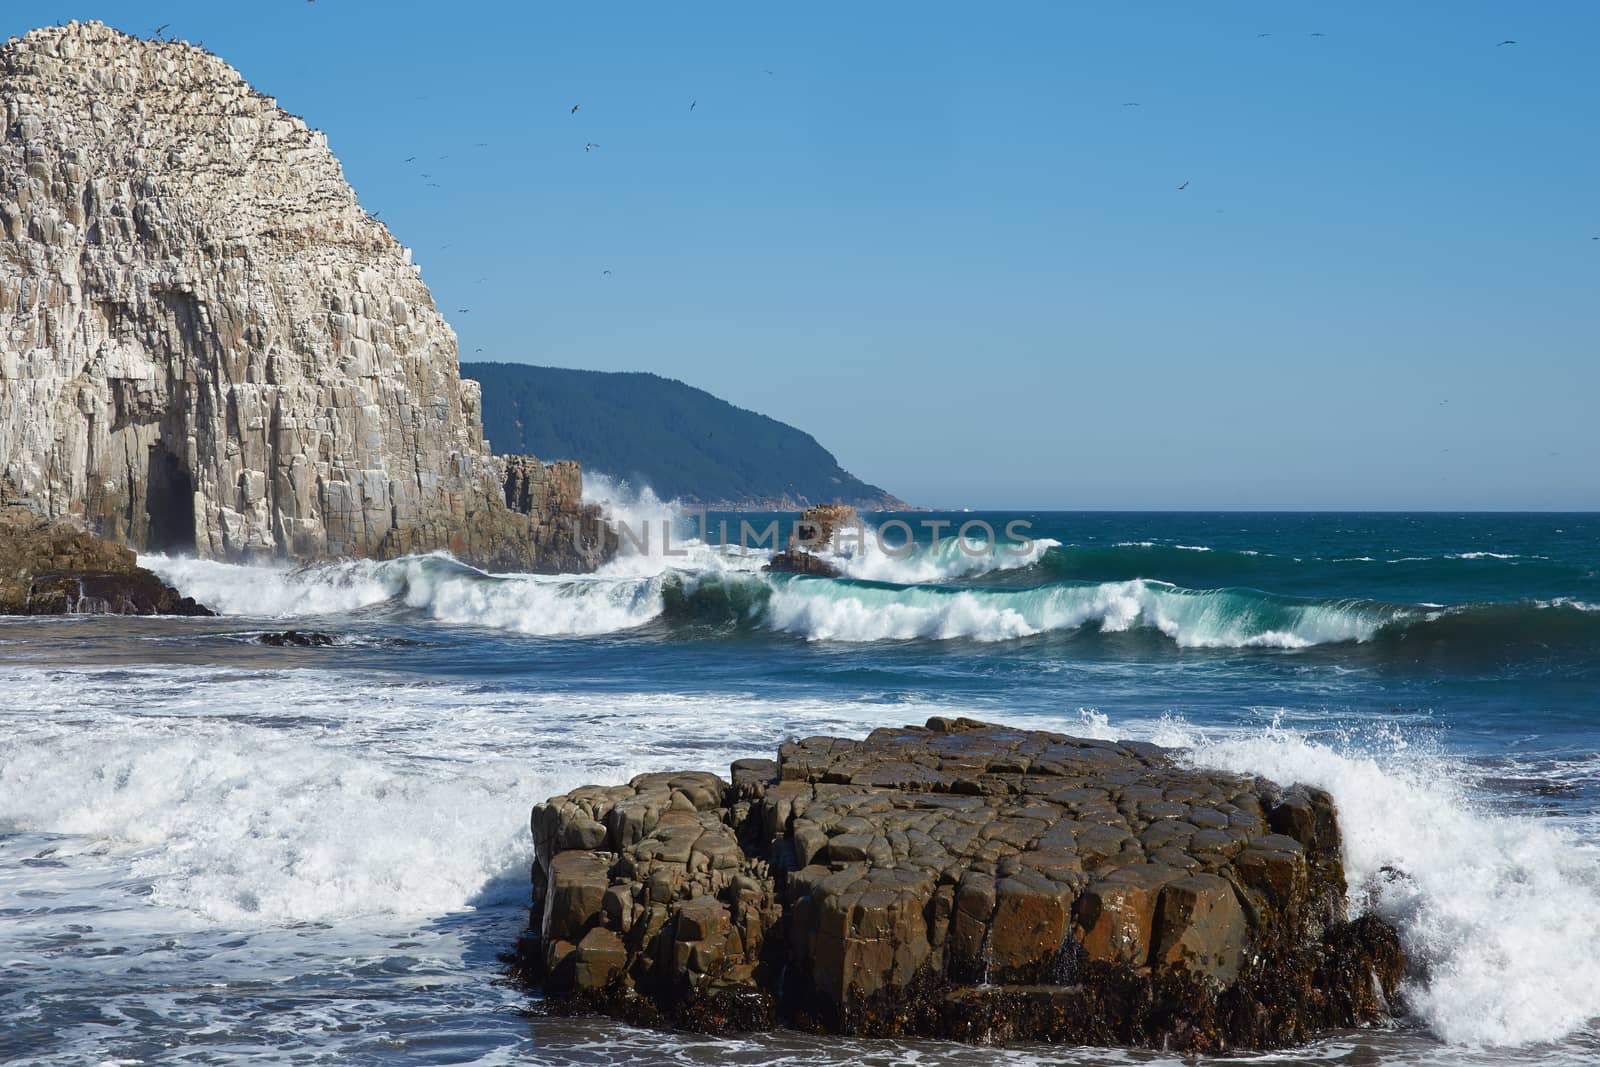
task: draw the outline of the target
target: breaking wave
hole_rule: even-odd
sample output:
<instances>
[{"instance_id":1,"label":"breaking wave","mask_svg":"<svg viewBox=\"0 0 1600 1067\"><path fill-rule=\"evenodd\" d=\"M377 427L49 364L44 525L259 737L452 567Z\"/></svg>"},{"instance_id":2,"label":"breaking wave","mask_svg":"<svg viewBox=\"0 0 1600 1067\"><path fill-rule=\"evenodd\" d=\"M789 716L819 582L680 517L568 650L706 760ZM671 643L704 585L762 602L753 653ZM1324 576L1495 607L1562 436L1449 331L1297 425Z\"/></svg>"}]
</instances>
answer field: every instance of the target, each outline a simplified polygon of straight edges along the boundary
<instances>
[{"instance_id":1,"label":"breaking wave","mask_svg":"<svg viewBox=\"0 0 1600 1067\"><path fill-rule=\"evenodd\" d=\"M1560 821L1502 814L1487 809L1463 784L1473 778L1470 769L1436 754L1414 751L1400 734L1318 740L1276 724L1264 731L1207 737L1204 731L1172 723L1157 740L1188 748L1197 764L1325 787L1338 802L1353 911L1375 910L1397 925L1412 965L1406 1003L1438 1037L1454 1045L1499 1046L1555 1041L1600 1019L1600 849Z\"/></svg>"},{"instance_id":2,"label":"breaking wave","mask_svg":"<svg viewBox=\"0 0 1600 1067\"><path fill-rule=\"evenodd\" d=\"M590 575L487 574L440 553L383 561L247 566L156 555L143 562L184 593L225 615L289 618L372 611L408 611L439 622L546 636L589 636L651 627L668 633L675 627L777 631L813 641L856 642L933 640L1010 641L1052 635L1154 637L1180 649L1296 649L1357 644L1400 656L1473 656L1591 646L1600 641L1597 605L1568 596L1461 604L1381 602L1355 593L1376 566L1410 592L1408 581L1468 567L1493 576L1521 569L1562 567L1541 558L1480 551L1394 559L1308 559L1201 545L1131 541L1101 546L1064 545L1052 539L983 542L951 536L899 550L895 536L846 537L823 556L844 575L836 579L767 573L762 569L788 531L776 520L777 539L758 547L714 543L699 519L649 490L598 475L586 475L584 491L615 524L630 531L614 561ZM1354 595L1326 595L1348 586Z\"/></svg>"},{"instance_id":3,"label":"breaking wave","mask_svg":"<svg viewBox=\"0 0 1600 1067\"><path fill-rule=\"evenodd\" d=\"M1054 633L1158 635L1182 649L1298 649L1341 644L1369 644L1404 655L1438 651L1467 655L1505 649L1573 646L1600 641L1600 615L1593 604L1567 599L1450 607L1388 604L1369 600L1283 597L1247 589L1194 590L1144 578L1110 583L1061 582L1025 589L800 577L762 573L762 555L693 543L670 561L628 555L592 576L488 575L440 554L386 561L353 561L297 568L250 566L155 556L145 563L186 594L227 615L290 619L380 609L415 611L435 621L547 636L607 634L656 624L775 630L816 641L1013 640Z\"/></svg>"}]
</instances>

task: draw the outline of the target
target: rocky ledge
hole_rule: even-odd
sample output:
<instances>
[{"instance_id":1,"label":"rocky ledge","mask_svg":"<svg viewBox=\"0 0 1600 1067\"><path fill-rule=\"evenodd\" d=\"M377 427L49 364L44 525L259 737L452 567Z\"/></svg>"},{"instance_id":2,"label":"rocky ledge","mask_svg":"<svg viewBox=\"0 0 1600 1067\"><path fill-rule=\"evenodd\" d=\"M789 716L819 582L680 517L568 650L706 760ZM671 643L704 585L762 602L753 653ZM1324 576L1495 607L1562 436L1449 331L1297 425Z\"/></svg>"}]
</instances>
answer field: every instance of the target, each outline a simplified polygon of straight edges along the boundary
<instances>
[{"instance_id":1,"label":"rocky ledge","mask_svg":"<svg viewBox=\"0 0 1600 1067\"><path fill-rule=\"evenodd\" d=\"M155 574L139 566L134 552L66 524L47 522L21 508L0 509L0 615L93 614L154 614L207 616L213 613L165 584Z\"/></svg>"},{"instance_id":2,"label":"rocky ledge","mask_svg":"<svg viewBox=\"0 0 1600 1067\"><path fill-rule=\"evenodd\" d=\"M976 1041L1036 1040L1208 1051L1273 1048L1306 1041L1319 1031L1382 1019L1394 1003L1404 963L1395 931L1374 916L1348 920L1340 835L1333 800L1321 790L1184 767L1165 749L938 718L921 727L877 730L863 742L821 736L782 745L778 759L735 762L729 781L708 772L646 774L622 786L587 786L534 807L533 908L513 969L558 1007L708 1031L766 1028L777 1023L854 1035L940 1037Z\"/></svg>"}]
</instances>

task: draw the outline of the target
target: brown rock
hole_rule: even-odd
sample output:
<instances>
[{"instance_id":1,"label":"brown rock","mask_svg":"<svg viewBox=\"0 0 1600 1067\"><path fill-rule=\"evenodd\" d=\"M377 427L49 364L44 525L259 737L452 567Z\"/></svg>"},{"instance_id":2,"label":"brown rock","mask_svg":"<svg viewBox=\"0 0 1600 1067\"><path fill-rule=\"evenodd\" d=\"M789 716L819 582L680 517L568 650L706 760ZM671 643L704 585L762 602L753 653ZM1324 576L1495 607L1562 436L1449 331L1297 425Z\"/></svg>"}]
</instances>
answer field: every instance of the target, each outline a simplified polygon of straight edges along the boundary
<instances>
[{"instance_id":1,"label":"brown rock","mask_svg":"<svg viewBox=\"0 0 1600 1067\"><path fill-rule=\"evenodd\" d=\"M68 614L115 614L209 616L213 612L169 587L153 573L139 566L133 551L83 531L66 522L47 522L23 507L0 508L0 614L25 615Z\"/></svg>"},{"instance_id":2,"label":"brown rock","mask_svg":"<svg viewBox=\"0 0 1600 1067\"><path fill-rule=\"evenodd\" d=\"M1250 939L1246 917L1231 885L1218 875L1193 875L1167 883L1162 889L1152 961L1157 965L1180 966L1210 976L1225 986L1236 980L1243 965L1244 953Z\"/></svg>"},{"instance_id":3,"label":"brown rock","mask_svg":"<svg viewBox=\"0 0 1600 1067\"><path fill-rule=\"evenodd\" d=\"M608 859L604 854L573 851L557 853L550 862L548 887L542 933L547 940L564 940L577 942L601 916L602 903L610 884Z\"/></svg>"},{"instance_id":4,"label":"brown rock","mask_svg":"<svg viewBox=\"0 0 1600 1067\"><path fill-rule=\"evenodd\" d=\"M1091 883L1079 899L1077 915L1083 949L1090 959L1139 967L1148 963L1157 905L1164 885L1179 875L1170 866L1142 863L1115 869L1103 878Z\"/></svg>"},{"instance_id":5,"label":"brown rock","mask_svg":"<svg viewBox=\"0 0 1600 1067\"><path fill-rule=\"evenodd\" d=\"M603 927L594 927L584 937L575 950L573 988L579 991L601 991L621 974L627 962L626 949L617 934Z\"/></svg>"},{"instance_id":6,"label":"brown rock","mask_svg":"<svg viewBox=\"0 0 1600 1067\"><path fill-rule=\"evenodd\" d=\"M831 547L836 532L846 526L860 527L862 523L854 506L839 504L820 504L804 509L796 525L791 545L818 551Z\"/></svg>"},{"instance_id":7,"label":"brown rock","mask_svg":"<svg viewBox=\"0 0 1600 1067\"><path fill-rule=\"evenodd\" d=\"M839 568L811 553L797 548L791 548L774 554L763 568L767 572L793 574L832 578L842 577L843 573Z\"/></svg>"},{"instance_id":8,"label":"brown rock","mask_svg":"<svg viewBox=\"0 0 1600 1067\"><path fill-rule=\"evenodd\" d=\"M1076 894L1071 885L1051 880L1037 870L1025 868L997 882L995 907L990 938L990 952L996 979L1025 981L1036 979L1053 965L1067 938Z\"/></svg>"},{"instance_id":9,"label":"brown rock","mask_svg":"<svg viewBox=\"0 0 1600 1067\"><path fill-rule=\"evenodd\" d=\"M624 787L584 787L535 808L535 906L544 934L523 973L556 994L581 983L609 983L596 1005L636 1019L641 1005L678 1025L707 1029L768 1025L780 1013L802 1025L850 1033L1147 1045L1193 1051L1275 1047L1378 1018L1392 1005L1403 963L1393 931L1373 917L1346 924L1338 829L1330 799L1320 791L1182 767L1165 750L937 718L924 727L874 731L864 742L818 736L782 744L777 762L739 761L731 785L712 775L641 775Z\"/></svg>"}]
</instances>

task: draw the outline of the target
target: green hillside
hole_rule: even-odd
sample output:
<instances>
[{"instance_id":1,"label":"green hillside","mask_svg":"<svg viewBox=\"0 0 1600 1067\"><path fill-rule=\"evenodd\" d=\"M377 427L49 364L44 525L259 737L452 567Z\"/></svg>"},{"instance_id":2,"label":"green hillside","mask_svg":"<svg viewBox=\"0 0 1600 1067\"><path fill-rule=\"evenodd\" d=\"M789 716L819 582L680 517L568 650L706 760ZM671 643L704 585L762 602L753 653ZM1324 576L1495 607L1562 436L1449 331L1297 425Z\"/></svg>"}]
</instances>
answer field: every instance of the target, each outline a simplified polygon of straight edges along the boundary
<instances>
[{"instance_id":1,"label":"green hillside","mask_svg":"<svg viewBox=\"0 0 1600 1067\"><path fill-rule=\"evenodd\" d=\"M461 374L482 384L484 431L495 452L535 455L544 460L577 459L589 470L648 485L660 496L705 505L794 508L827 501L850 503L869 509L905 506L890 494L851 475L809 434L763 415L733 406L705 391L655 374L602 372L512 364L462 362Z\"/></svg>"}]
</instances>

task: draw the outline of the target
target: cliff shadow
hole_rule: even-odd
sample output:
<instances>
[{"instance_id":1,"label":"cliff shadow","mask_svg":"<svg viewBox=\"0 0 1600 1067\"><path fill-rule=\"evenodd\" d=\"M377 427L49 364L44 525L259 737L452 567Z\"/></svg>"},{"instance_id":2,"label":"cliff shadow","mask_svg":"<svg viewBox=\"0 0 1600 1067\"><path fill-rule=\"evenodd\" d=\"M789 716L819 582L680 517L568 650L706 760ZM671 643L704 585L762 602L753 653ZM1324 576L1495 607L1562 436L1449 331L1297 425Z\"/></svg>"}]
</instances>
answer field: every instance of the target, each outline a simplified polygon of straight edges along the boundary
<instances>
[{"instance_id":1,"label":"cliff shadow","mask_svg":"<svg viewBox=\"0 0 1600 1067\"><path fill-rule=\"evenodd\" d=\"M196 546L193 478L185 463L159 442L150 449L146 478L146 529L145 546L146 551L192 553Z\"/></svg>"}]
</instances>

